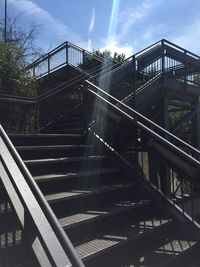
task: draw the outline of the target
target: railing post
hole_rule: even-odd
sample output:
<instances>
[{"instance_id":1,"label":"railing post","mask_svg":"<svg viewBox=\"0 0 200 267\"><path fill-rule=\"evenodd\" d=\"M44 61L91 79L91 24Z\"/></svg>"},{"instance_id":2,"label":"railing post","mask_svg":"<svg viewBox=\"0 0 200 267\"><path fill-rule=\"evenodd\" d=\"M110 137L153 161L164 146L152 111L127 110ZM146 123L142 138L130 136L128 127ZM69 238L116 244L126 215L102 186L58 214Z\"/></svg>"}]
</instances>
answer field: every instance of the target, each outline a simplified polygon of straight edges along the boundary
<instances>
[{"instance_id":1,"label":"railing post","mask_svg":"<svg viewBox=\"0 0 200 267\"><path fill-rule=\"evenodd\" d=\"M82 57L83 62L81 63L85 64L85 50L83 50L82 54L83 52L83 59Z\"/></svg>"},{"instance_id":2,"label":"railing post","mask_svg":"<svg viewBox=\"0 0 200 267\"><path fill-rule=\"evenodd\" d=\"M184 88L186 92L187 81L187 77L186 73L187 69L186 63L184 63ZM187 56L187 52L185 51L184 50L184 55Z\"/></svg>"},{"instance_id":3,"label":"railing post","mask_svg":"<svg viewBox=\"0 0 200 267\"><path fill-rule=\"evenodd\" d=\"M50 74L50 54L48 54L48 74Z\"/></svg>"},{"instance_id":4,"label":"railing post","mask_svg":"<svg viewBox=\"0 0 200 267\"><path fill-rule=\"evenodd\" d=\"M162 67L162 73L164 77L165 71L165 51L164 44L164 40L161 41L162 51L162 63L161 61Z\"/></svg>"},{"instance_id":5,"label":"railing post","mask_svg":"<svg viewBox=\"0 0 200 267\"><path fill-rule=\"evenodd\" d=\"M88 130L88 121L89 123L88 117L87 104L87 100L86 93L87 87L86 83L83 85L81 85L81 95L82 99L83 115L83 131L85 134Z\"/></svg>"},{"instance_id":6,"label":"railing post","mask_svg":"<svg viewBox=\"0 0 200 267\"><path fill-rule=\"evenodd\" d=\"M133 92L134 94L132 104L134 109L136 105L136 60L134 54L132 57L133 66L133 70L132 83Z\"/></svg>"},{"instance_id":7,"label":"railing post","mask_svg":"<svg viewBox=\"0 0 200 267\"><path fill-rule=\"evenodd\" d=\"M70 63L68 62L69 56L69 44L70 43L66 42L66 64Z\"/></svg>"},{"instance_id":8,"label":"railing post","mask_svg":"<svg viewBox=\"0 0 200 267\"><path fill-rule=\"evenodd\" d=\"M35 67L33 67L33 77L35 77Z\"/></svg>"}]
</instances>

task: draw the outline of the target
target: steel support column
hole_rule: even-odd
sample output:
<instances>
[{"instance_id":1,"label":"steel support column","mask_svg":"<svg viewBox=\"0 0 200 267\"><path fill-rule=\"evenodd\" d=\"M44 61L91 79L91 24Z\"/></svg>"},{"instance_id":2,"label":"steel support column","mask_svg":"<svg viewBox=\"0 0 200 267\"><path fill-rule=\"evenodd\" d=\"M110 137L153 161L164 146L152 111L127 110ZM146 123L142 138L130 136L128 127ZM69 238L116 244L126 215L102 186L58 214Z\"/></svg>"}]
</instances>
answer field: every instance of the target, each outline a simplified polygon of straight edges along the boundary
<instances>
[{"instance_id":1,"label":"steel support column","mask_svg":"<svg viewBox=\"0 0 200 267\"><path fill-rule=\"evenodd\" d=\"M195 104L196 108L196 111L194 117L193 117L191 122L192 126L192 144L195 148L200 149L200 108L199 99L198 97Z\"/></svg>"}]
</instances>

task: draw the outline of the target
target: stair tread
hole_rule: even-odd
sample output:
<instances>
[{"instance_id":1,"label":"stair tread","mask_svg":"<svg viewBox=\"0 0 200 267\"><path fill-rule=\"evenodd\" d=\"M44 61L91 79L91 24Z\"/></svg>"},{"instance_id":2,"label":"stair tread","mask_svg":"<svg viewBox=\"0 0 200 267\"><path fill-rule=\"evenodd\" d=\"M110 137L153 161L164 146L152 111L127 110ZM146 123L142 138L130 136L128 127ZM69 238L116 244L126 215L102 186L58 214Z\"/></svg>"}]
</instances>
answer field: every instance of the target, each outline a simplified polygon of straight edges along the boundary
<instances>
[{"instance_id":1,"label":"stair tread","mask_svg":"<svg viewBox=\"0 0 200 267\"><path fill-rule=\"evenodd\" d=\"M121 226L117 231L115 230L110 230L109 232L105 233L99 234L88 240L82 240L74 244L76 248L78 255L82 258L86 258L91 256L100 252L105 252L105 250L113 248L116 246L122 245L133 240L141 235L154 230L161 226L165 225L172 221L169 219L164 219L153 217L150 219L145 219L147 220L141 219L140 221L136 222L135 223L134 218L132 222L129 221L125 226Z\"/></svg>"},{"instance_id":2,"label":"stair tread","mask_svg":"<svg viewBox=\"0 0 200 267\"><path fill-rule=\"evenodd\" d=\"M197 244L197 242L196 241L192 241L180 239L172 239L174 240L169 240L167 241L161 246L152 252L148 253L145 260L145 256L143 263L148 263L148 266L158 266L157 263L159 262L163 262L163 264L160 263L159 266L168 266L169 263L170 265L170 267L176 257L181 257L187 250L192 248L193 246Z\"/></svg>"},{"instance_id":3,"label":"stair tread","mask_svg":"<svg viewBox=\"0 0 200 267\"><path fill-rule=\"evenodd\" d=\"M95 208L81 212L70 215L59 219L60 224L64 227L68 227L73 226L82 222L87 222L94 219L101 219L101 218L110 216L125 211L131 210L138 207L142 207L151 203L153 201L149 200L143 200L135 201L131 200L129 200L124 201L117 201L109 205L103 207Z\"/></svg>"},{"instance_id":4,"label":"stair tread","mask_svg":"<svg viewBox=\"0 0 200 267\"><path fill-rule=\"evenodd\" d=\"M57 173L53 174L52 173L50 174L35 176L34 175L34 179L38 182L45 181L43 180L50 181L60 179L67 179L79 177L86 177L96 175L106 174L117 173L118 171L118 169L104 168L99 169L86 171L75 172L71 172L60 174Z\"/></svg>"},{"instance_id":5,"label":"stair tread","mask_svg":"<svg viewBox=\"0 0 200 267\"><path fill-rule=\"evenodd\" d=\"M53 202L61 200L73 198L78 196L79 198L80 196L82 197L95 194L111 191L128 188L136 185L134 184L136 183L127 183L125 184L106 185L105 185L98 187L90 187L81 189L65 191L57 193L46 195L45 197L48 202Z\"/></svg>"},{"instance_id":6,"label":"stair tread","mask_svg":"<svg viewBox=\"0 0 200 267\"><path fill-rule=\"evenodd\" d=\"M10 134L9 136L10 138L17 137L23 137L21 138L31 137L38 138L42 137L45 138L43 137L47 138L60 137L72 137L76 138L83 137L87 136L84 134L76 134L78 133L72 134L54 134L50 133L48 134Z\"/></svg>"},{"instance_id":7,"label":"stair tread","mask_svg":"<svg viewBox=\"0 0 200 267\"><path fill-rule=\"evenodd\" d=\"M30 164L38 164L53 163L72 162L88 160L97 160L95 159L101 160L107 157L105 156L78 156L76 157L70 157L56 158L52 158L38 159L24 160L25 164L29 165Z\"/></svg>"},{"instance_id":8,"label":"stair tread","mask_svg":"<svg viewBox=\"0 0 200 267\"><path fill-rule=\"evenodd\" d=\"M85 149L94 147L91 145L37 145L35 146L16 146L16 148L18 151L22 151L37 150L52 150L61 149L59 150L64 149L62 150L70 149L85 148Z\"/></svg>"}]
</instances>

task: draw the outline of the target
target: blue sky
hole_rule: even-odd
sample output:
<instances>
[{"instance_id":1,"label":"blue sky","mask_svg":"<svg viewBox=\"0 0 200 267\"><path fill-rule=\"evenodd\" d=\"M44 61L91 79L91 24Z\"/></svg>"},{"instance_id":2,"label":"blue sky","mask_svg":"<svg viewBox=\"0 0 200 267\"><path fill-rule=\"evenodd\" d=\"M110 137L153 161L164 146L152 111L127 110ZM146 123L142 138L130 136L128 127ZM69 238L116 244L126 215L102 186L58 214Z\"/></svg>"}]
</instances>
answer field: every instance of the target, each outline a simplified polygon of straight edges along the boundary
<instances>
[{"instance_id":1,"label":"blue sky","mask_svg":"<svg viewBox=\"0 0 200 267\"><path fill-rule=\"evenodd\" d=\"M37 37L37 44L46 51L52 49L65 41L69 41L89 50L93 49L106 48L120 53L124 52L128 56L163 38L167 39L180 45L195 53L200 54L200 0L70 0L8 0L8 14L11 16L19 16L20 20L20 24L22 28L27 28L30 23L35 22L40 24L40 32ZM0 0L0 17L4 17L4 0Z\"/></svg>"}]
</instances>

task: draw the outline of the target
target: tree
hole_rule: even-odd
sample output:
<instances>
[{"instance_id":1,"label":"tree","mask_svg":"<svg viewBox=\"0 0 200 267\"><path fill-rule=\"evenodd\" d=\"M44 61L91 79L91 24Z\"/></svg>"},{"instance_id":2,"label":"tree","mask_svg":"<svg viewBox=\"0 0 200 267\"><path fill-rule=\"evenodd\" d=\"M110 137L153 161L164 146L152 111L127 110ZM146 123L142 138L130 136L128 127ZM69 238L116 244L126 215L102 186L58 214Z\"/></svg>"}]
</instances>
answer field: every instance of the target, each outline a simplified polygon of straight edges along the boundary
<instances>
[{"instance_id":1,"label":"tree","mask_svg":"<svg viewBox=\"0 0 200 267\"><path fill-rule=\"evenodd\" d=\"M38 33L40 29L39 25L33 22L30 24L28 30L22 29L20 26L20 21L19 17L9 18L8 16L7 20L6 35L6 39L8 43L14 42L17 48L23 49L23 58L24 62L28 64L40 56L42 52L40 48L36 45L35 40L37 38L35 38ZM0 42L4 42L5 38L5 29L4 20L0 18Z\"/></svg>"},{"instance_id":2,"label":"tree","mask_svg":"<svg viewBox=\"0 0 200 267\"><path fill-rule=\"evenodd\" d=\"M103 51L102 52L98 49L99 50L94 50L93 52L94 54L104 58L107 59L111 59L119 63L123 61L126 57L126 55L124 53L120 54L119 54L116 52L113 53L113 55L111 51L106 49Z\"/></svg>"},{"instance_id":3,"label":"tree","mask_svg":"<svg viewBox=\"0 0 200 267\"><path fill-rule=\"evenodd\" d=\"M0 93L23 95L30 96L34 96L36 93L36 87L35 78L31 77L26 69L27 64L40 54L41 54L41 50L35 45L35 36L38 30L38 25L34 24L35 23L31 24L29 29L27 32L19 27L19 22L18 18L7 18L7 34L6 42L4 41L5 37L4 30L4 25L3 20L0 20Z\"/></svg>"},{"instance_id":4,"label":"tree","mask_svg":"<svg viewBox=\"0 0 200 267\"><path fill-rule=\"evenodd\" d=\"M30 76L25 70L24 53L24 49L20 48L17 47L15 42L9 42L3 43L5 42L0 42L0 93L11 94L31 96L35 95L36 88L35 79Z\"/></svg>"}]
</instances>

